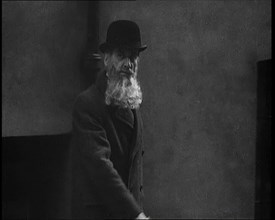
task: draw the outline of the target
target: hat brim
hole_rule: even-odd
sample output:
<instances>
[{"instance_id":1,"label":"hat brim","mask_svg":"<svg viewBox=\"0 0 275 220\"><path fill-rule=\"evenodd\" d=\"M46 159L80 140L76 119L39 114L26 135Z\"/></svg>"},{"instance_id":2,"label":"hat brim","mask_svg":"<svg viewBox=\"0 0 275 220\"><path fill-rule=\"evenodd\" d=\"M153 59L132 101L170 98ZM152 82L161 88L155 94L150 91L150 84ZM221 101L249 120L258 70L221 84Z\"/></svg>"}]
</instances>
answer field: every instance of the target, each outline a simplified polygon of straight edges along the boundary
<instances>
[{"instance_id":1,"label":"hat brim","mask_svg":"<svg viewBox=\"0 0 275 220\"><path fill-rule=\"evenodd\" d=\"M139 53L140 52L144 51L147 47L147 45L144 45L140 47L131 47L123 46L111 45L105 42L106 43L102 43L99 47L100 51L103 53L107 51L108 49L115 48L119 48L134 49L138 49Z\"/></svg>"}]
</instances>

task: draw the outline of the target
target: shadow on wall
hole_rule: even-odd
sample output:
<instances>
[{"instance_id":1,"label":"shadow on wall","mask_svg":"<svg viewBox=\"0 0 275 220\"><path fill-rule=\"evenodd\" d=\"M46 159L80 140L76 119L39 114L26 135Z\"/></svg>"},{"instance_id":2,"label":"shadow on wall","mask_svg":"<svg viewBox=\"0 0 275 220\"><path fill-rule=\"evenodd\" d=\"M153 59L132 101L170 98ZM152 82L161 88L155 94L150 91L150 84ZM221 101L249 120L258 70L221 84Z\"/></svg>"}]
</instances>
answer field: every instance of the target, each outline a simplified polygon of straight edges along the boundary
<instances>
[{"instance_id":1,"label":"shadow on wall","mask_svg":"<svg viewBox=\"0 0 275 220\"><path fill-rule=\"evenodd\" d=\"M2 138L2 157L3 161L2 172L2 192L4 192L2 196L3 205L2 212L3 219L27 219L31 218L35 219L50 218L68 219L70 215L70 192L69 161L69 143L71 134L61 134L63 135L40 136L16 137L6 137Z\"/></svg>"}]
</instances>

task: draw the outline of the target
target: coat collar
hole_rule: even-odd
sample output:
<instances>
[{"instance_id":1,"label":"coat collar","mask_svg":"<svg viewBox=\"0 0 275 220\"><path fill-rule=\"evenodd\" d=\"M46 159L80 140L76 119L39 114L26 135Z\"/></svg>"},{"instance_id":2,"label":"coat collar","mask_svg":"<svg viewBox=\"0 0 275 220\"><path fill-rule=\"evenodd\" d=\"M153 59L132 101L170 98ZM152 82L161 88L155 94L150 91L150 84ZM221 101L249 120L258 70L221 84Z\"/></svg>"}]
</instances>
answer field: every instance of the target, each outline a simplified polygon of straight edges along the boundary
<instances>
[{"instance_id":1,"label":"coat collar","mask_svg":"<svg viewBox=\"0 0 275 220\"><path fill-rule=\"evenodd\" d=\"M107 86L107 80L108 80L106 75L106 71L104 70L103 70L99 72L96 80L96 87L100 94L104 96L102 97L105 97L105 93Z\"/></svg>"},{"instance_id":2,"label":"coat collar","mask_svg":"<svg viewBox=\"0 0 275 220\"><path fill-rule=\"evenodd\" d=\"M134 135L132 141L133 149L132 158L130 158L131 162L133 160L135 156L138 151L142 141L142 120L140 114L141 113L137 110L133 110L135 120L134 129L135 130Z\"/></svg>"}]
</instances>

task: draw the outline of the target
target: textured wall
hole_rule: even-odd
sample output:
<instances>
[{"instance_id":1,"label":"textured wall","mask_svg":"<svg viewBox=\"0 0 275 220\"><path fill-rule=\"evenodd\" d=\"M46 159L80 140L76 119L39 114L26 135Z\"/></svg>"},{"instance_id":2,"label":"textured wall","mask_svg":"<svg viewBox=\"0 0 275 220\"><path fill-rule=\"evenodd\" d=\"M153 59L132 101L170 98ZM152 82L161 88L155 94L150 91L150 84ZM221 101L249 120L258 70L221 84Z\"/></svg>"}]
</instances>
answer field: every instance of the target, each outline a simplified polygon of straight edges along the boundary
<instances>
[{"instance_id":1,"label":"textured wall","mask_svg":"<svg viewBox=\"0 0 275 220\"><path fill-rule=\"evenodd\" d=\"M71 111L73 102L76 96L83 88L82 77L79 71L81 58L84 49L86 45L87 33L87 3L83 2L61 1L4 1L2 4L2 87L2 136L8 136L50 134L56 134L70 131L71 127Z\"/></svg>"},{"instance_id":2,"label":"textured wall","mask_svg":"<svg viewBox=\"0 0 275 220\"><path fill-rule=\"evenodd\" d=\"M144 93L144 100L142 110L145 129L145 144L147 149L145 153L145 210L151 217L162 218L168 217L193 218L253 218L254 212L256 113L256 61L271 58L271 1L256 0L252 1L154 1L118 2L100 2L100 31L101 43L105 40L107 27L110 22L117 19L132 19L140 24L143 40L150 47L141 55L140 78Z\"/></svg>"}]
</instances>

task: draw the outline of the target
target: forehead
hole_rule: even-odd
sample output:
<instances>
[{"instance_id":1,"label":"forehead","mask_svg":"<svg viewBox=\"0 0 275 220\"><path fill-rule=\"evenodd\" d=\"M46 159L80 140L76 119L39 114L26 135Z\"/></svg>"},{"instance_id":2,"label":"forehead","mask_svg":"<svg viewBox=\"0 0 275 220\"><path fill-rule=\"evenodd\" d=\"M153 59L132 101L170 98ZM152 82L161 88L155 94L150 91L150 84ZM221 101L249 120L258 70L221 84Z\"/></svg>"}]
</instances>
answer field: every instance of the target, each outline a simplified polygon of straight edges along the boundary
<instances>
[{"instance_id":1,"label":"forehead","mask_svg":"<svg viewBox=\"0 0 275 220\"><path fill-rule=\"evenodd\" d=\"M117 49L114 49L114 53L121 53L125 56L138 56L139 54L139 50L137 49L119 48L115 48Z\"/></svg>"}]
</instances>

